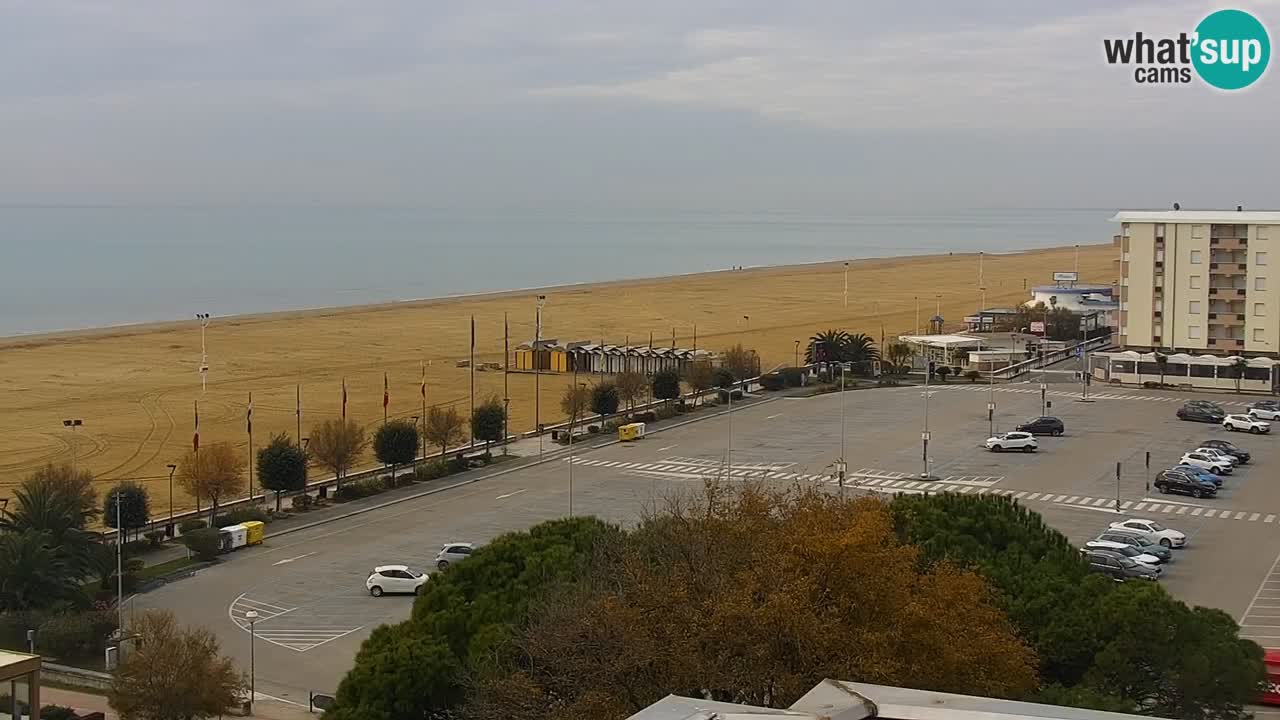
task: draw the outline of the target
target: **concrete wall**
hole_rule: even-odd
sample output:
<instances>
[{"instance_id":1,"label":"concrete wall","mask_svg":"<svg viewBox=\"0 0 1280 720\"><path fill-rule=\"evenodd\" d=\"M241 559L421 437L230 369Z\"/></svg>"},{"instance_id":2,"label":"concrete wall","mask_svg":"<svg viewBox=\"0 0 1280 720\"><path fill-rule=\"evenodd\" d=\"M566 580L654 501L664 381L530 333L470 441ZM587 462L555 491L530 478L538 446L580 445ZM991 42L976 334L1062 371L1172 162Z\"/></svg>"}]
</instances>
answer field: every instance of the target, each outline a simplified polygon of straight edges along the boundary
<instances>
[{"instance_id":1,"label":"concrete wall","mask_svg":"<svg viewBox=\"0 0 1280 720\"><path fill-rule=\"evenodd\" d=\"M1165 313L1166 331L1163 335L1165 346L1180 349L1207 350L1209 333L1208 314L1209 310L1210 258L1210 226L1205 224L1166 225ZM1200 311L1198 315L1191 315L1191 302L1198 302ZM1199 278L1199 289L1191 289L1191 277ZM1193 263L1193 258L1200 262Z\"/></svg>"},{"instance_id":2,"label":"concrete wall","mask_svg":"<svg viewBox=\"0 0 1280 720\"><path fill-rule=\"evenodd\" d=\"M1123 292L1126 298L1123 305L1125 345L1148 347L1152 345L1152 330L1155 244L1154 239L1154 225L1150 223L1131 223L1128 230L1129 251L1122 258L1122 263L1127 263L1128 270L1127 285Z\"/></svg>"}]
</instances>

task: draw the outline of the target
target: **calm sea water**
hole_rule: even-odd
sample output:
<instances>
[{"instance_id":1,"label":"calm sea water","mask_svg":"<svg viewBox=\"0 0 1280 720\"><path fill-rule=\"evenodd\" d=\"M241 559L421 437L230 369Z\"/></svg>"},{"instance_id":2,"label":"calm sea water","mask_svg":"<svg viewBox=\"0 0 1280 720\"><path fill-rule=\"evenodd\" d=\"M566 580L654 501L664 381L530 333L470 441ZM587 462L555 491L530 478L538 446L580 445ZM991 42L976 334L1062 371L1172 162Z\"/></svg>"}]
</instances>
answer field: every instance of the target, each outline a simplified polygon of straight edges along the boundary
<instances>
[{"instance_id":1,"label":"calm sea water","mask_svg":"<svg viewBox=\"0 0 1280 720\"><path fill-rule=\"evenodd\" d=\"M198 311L220 315L369 303L568 283L668 275L745 266L979 250L992 252L1108 241L1112 233L1108 210L978 210L912 214L805 217L777 214L711 214L683 213L609 218L461 217L415 209L274 208L0 207L0 336L188 318Z\"/></svg>"}]
</instances>

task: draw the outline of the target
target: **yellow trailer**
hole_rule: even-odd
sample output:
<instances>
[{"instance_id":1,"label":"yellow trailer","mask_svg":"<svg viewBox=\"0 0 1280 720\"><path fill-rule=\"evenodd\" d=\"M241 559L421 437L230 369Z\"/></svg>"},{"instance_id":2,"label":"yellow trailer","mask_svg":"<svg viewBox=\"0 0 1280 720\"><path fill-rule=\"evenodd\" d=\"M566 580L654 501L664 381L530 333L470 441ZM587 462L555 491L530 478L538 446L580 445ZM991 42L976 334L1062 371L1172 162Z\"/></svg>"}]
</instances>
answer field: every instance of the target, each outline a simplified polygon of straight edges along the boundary
<instances>
[{"instance_id":1,"label":"yellow trailer","mask_svg":"<svg viewBox=\"0 0 1280 720\"><path fill-rule=\"evenodd\" d=\"M265 527L263 522L259 521L249 521L242 524L246 533L246 546L252 546L262 544L265 536Z\"/></svg>"},{"instance_id":2,"label":"yellow trailer","mask_svg":"<svg viewBox=\"0 0 1280 720\"><path fill-rule=\"evenodd\" d=\"M643 438L645 435L645 423L630 423L618 427L618 436L620 442L628 442Z\"/></svg>"}]
</instances>

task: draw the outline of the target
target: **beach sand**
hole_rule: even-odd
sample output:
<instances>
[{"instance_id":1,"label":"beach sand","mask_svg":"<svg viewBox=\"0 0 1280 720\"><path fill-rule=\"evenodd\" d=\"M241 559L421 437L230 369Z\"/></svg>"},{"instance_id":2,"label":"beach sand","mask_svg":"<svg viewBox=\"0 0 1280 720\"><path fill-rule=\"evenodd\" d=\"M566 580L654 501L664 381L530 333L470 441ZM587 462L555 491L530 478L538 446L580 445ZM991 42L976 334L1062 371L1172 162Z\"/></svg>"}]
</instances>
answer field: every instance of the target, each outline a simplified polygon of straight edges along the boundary
<instances>
[{"instance_id":1,"label":"beach sand","mask_svg":"<svg viewBox=\"0 0 1280 720\"><path fill-rule=\"evenodd\" d=\"M200 391L200 323L184 322L0 339L0 497L41 463L72 461L95 472L103 490L121 478L139 479L150 487L154 517L168 510L167 463L176 462L192 441L194 403L199 401L201 444L228 440L248 454L244 406L253 392L255 446L265 445L273 432L296 433L295 388L302 385L302 435L316 422L339 415L343 377L349 392L348 415L372 431L382 422L383 373L388 373L391 417L420 415L420 363L427 362L428 405L455 405L465 416L469 405L470 371L455 365L468 357L470 316L476 317L476 362L503 363L503 314L508 313L511 348L534 337L535 295L546 293L543 338L641 343L669 347L674 327L678 346L692 347L695 324L698 348L719 350L739 342L759 352L765 369L794 362L796 342L828 327L890 338L916 330L916 296L921 324L934 314L938 295L948 329L956 329L980 304L976 253L851 261L847 309L843 301L843 263L750 269L403 303L213 319L207 331L209 367L207 392ZM1050 283L1053 271L1073 269L1073 249L1069 247L984 257L988 307L1011 306L1029 298L1029 286ZM525 432L534 426L533 375L510 374L510 431ZM1106 244L1079 248L1081 281L1112 283L1114 248ZM560 420L559 400L568 377L544 374L541 378L541 413L544 424ZM476 398L503 397L503 372L475 372ZM73 434L62 426L66 418L81 418L85 425ZM179 491L174 503L179 510L192 504Z\"/></svg>"}]
</instances>

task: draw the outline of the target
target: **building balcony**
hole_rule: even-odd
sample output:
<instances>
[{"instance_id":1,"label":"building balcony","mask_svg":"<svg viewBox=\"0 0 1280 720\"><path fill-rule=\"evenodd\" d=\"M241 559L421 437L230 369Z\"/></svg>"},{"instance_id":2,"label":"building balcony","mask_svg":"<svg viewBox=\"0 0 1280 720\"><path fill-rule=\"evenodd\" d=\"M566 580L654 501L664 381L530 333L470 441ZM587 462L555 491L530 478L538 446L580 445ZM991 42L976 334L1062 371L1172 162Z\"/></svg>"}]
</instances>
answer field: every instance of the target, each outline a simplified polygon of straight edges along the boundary
<instances>
[{"instance_id":1,"label":"building balcony","mask_svg":"<svg viewBox=\"0 0 1280 720\"><path fill-rule=\"evenodd\" d=\"M1210 313L1208 322L1210 326L1227 327L1243 327L1245 324L1245 317L1243 314L1229 313Z\"/></svg>"},{"instance_id":2,"label":"building balcony","mask_svg":"<svg viewBox=\"0 0 1280 720\"><path fill-rule=\"evenodd\" d=\"M1210 263L1210 276L1222 276L1226 277L1233 276L1242 276L1247 274L1247 265L1243 263Z\"/></svg>"}]
</instances>

